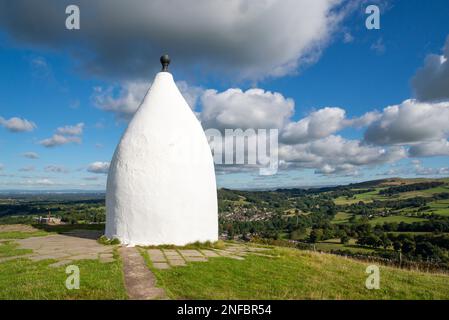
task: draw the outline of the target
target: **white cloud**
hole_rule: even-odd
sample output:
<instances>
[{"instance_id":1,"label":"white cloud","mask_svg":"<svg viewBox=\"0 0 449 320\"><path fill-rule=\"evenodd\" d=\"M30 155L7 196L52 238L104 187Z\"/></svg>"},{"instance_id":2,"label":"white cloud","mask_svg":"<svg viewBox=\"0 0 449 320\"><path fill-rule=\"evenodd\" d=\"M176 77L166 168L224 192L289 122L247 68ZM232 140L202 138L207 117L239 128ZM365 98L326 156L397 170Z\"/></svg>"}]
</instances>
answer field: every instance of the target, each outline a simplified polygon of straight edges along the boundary
<instances>
[{"instance_id":1,"label":"white cloud","mask_svg":"<svg viewBox=\"0 0 449 320\"><path fill-rule=\"evenodd\" d=\"M442 55L431 54L427 56L423 67L418 70L412 80L412 84L418 99L425 101L440 100L449 99L449 61L448 63L449 55L449 37L448 37L445 44Z\"/></svg>"},{"instance_id":2,"label":"white cloud","mask_svg":"<svg viewBox=\"0 0 449 320\"><path fill-rule=\"evenodd\" d=\"M202 124L205 129L210 128L218 129L218 130L239 128L244 129L250 128L261 129L282 128L288 118L290 118L294 111L294 101L283 97L280 93L274 93L260 89L250 89L244 92L240 89L233 88L220 93L215 90L206 90L202 96L201 101L203 108L200 117Z\"/></svg>"},{"instance_id":3,"label":"white cloud","mask_svg":"<svg viewBox=\"0 0 449 320\"><path fill-rule=\"evenodd\" d=\"M376 147L365 145L360 141L356 140L348 140L341 137L331 135L331 136L304 144L288 145L281 145L279 151L279 157L286 163L287 167L317 169L316 172L323 174L351 173L358 174L357 168L361 166L371 166L394 162L406 157L406 152L404 148L400 147L392 147L388 148Z\"/></svg>"},{"instance_id":4,"label":"white cloud","mask_svg":"<svg viewBox=\"0 0 449 320\"><path fill-rule=\"evenodd\" d=\"M138 109L151 85L148 81L128 81L118 86L111 86L106 88L98 87L94 88L94 93L92 96L93 103L100 109L105 111L114 113L118 119L125 120L130 120L133 115ZM195 109L199 97L203 91L202 87L190 86L184 81L180 81L176 83L181 93L191 108Z\"/></svg>"},{"instance_id":5,"label":"white cloud","mask_svg":"<svg viewBox=\"0 0 449 320\"><path fill-rule=\"evenodd\" d=\"M21 155L24 157L30 159L39 159L39 155L37 153L33 152L26 152Z\"/></svg>"},{"instance_id":6,"label":"white cloud","mask_svg":"<svg viewBox=\"0 0 449 320\"><path fill-rule=\"evenodd\" d=\"M83 134L84 124L85 123L79 123L75 125L69 125L62 127L57 128L56 132L60 135L71 135L69 136L81 135Z\"/></svg>"},{"instance_id":7,"label":"white cloud","mask_svg":"<svg viewBox=\"0 0 449 320\"><path fill-rule=\"evenodd\" d=\"M377 111L369 112L360 117L351 119L346 118L346 112L344 109L336 107L326 107L313 112L306 117L296 122L291 122L286 125L282 133L282 142L289 144L303 143L327 137L345 128L350 126L358 128L364 127L379 119L380 115Z\"/></svg>"},{"instance_id":8,"label":"white cloud","mask_svg":"<svg viewBox=\"0 0 449 320\"><path fill-rule=\"evenodd\" d=\"M11 118L7 120L2 117L0 117L0 126L4 127L11 132L28 132L32 131L37 127L35 123L31 121L24 119L16 117Z\"/></svg>"},{"instance_id":9,"label":"white cloud","mask_svg":"<svg viewBox=\"0 0 449 320\"><path fill-rule=\"evenodd\" d=\"M27 0L0 0L0 27L14 39L27 44L63 49L69 46L74 52L73 57L80 60L83 67L90 73L109 76L123 76L136 78L146 76L155 62L151 57L157 57L162 52L168 52L173 55L176 68L183 69L211 70L219 76L230 75L248 79L258 79L271 76L275 77L294 72L302 65L315 61L337 30L342 20L348 13L347 7L353 7L349 1L337 0L277 0L255 1L240 0L190 1L187 10L183 9L186 5L184 0L166 1L162 0L125 2L121 0L99 1L78 0L74 1L63 0L57 2L50 0L33 1ZM68 43L66 30L60 27L67 4L76 4L89 13L82 16L82 26ZM24 6L34 15L23 15ZM74 51L77 45L83 48Z\"/></svg>"},{"instance_id":10,"label":"white cloud","mask_svg":"<svg viewBox=\"0 0 449 320\"><path fill-rule=\"evenodd\" d=\"M381 113L380 113L376 110L365 113L363 116L353 119L347 120L347 124L356 128L362 128L370 125L381 118Z\"/></svg>"},{"instance_id":11,"label":"white cloud","mask_svg":"<svg viewBox=\"0 0 449 320\"><path fill-rule=\"evenodd\" d=\"M344 109L327 107L314 112L313 112L308 116L296 122L289 123L285 128L282 134L282 141L286 143L293 144L302 143L326 137L340 130L344 127L345 111Z\"/></svg>"},{"instance_id":12,"label":"white cloud","mask_svg":"<svg viewBox=\"0 0 449 320\"><path fill-rule=\"evenodd\" d=\"M428 142L415 145L411 146L409 150L410 156L415 157L421 157L444 156L449 156L449 141L445 139L440 140Z\"/></svg>"},{"instance_id":13,"label":"white cloud","mask_svg":"<svg viewBox=\"0 0 449 320\"><path fill-rule=\"evenodd\" d=\"M46 172L57 173L68 173L69 171L66 167L58 165L49 165L44 168L45 173Z\"/></svg>"},{"instance_id":14,"label":"white cloud","mask_svg":"<svg viewBox=\"0 0 449 320\"><path fill-rule=\"evenodd\" d=\"M56 129L56 133L51 137L37 142L45 147L50 148L67 144L74 143L80 144L82 141L80 136L83 135L84 123L79 123L75 125L67 125Z\"/></svg>"},{"instance_id":15,"label":"white cloud","mask_svg":"<svg viewBox=\"0 0 449 320\"><path fill-rule=\"evenodd\" d=\"M395 144L410 144L436 140L444 138L449 134L449 102L433 103L429 103L419 102L415 100L407 100L398 105L391 106L384 109L380 119L369 126L365 133L365 140L370 143L382 145Z\"/></svg>"},{"instance_id":16,"label":"white cloud","mask_svg":"<svg viewBox=\"0 0 449 320\"><path fill-rule=\"evenodd\" d=\"M39 141L39 144L43 145L45 147L50 148L67 144L71 143L75 143L79 144L81 143L81 139L79 137L75 136L63 136L58 134L54 134L51 138L49 138Z\"/></svg>"},{"instance_id":17,"label":"white cloud","mask_svg":"<svg viewBox=\"0 0 449 320\"><path fill-rule=\"evenodd\" d=\"M110 163L108 162L93 162L88 166L87 171L92 173L99 174L107 174L109 170Z\"/></svg>"}]
</instances>

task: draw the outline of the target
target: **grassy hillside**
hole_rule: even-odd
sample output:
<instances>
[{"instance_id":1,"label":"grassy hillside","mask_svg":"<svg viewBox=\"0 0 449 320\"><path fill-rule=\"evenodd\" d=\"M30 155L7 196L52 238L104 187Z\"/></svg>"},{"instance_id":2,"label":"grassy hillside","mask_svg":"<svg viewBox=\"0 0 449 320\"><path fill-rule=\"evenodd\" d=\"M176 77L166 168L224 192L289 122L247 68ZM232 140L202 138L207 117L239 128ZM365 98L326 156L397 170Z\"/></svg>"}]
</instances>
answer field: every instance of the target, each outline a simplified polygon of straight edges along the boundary
<instances>
[{"instance_id":1,"label":"grassy hillside","mask_svg":"<svg viewBox=\"0 0 449 320\"><path fill-rule=\"evenodd\" d=\"M322 254L285 248L276 248L271 252L275 257L271 258L258 256L248 256L245 260L241 261L224 258L214 258L206 263L190 263L187 267L175 268L167 270L156 270L151 267L158 279L158 285L166 289L171 299L449 299L449 275L429 274L386 267L380 267L381 277L379 290L369 290L365 288L365 282L368 275L364 272L369 264L328 254Z\"/></svg>"}]
</instances>

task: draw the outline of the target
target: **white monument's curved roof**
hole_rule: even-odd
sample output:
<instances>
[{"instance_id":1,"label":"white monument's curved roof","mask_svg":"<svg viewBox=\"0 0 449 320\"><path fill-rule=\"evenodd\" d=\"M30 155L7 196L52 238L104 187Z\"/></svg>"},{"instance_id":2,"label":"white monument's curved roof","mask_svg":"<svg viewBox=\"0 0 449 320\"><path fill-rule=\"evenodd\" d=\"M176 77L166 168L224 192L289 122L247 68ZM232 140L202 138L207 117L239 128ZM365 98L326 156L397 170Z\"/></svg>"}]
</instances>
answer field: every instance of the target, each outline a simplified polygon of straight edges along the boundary
<instances>
[{"instance_id":1,"label":"white monument's curved roof","mask_svg":"<svg viewBox=\"0 0 449 320\"><path fill-rule=\"evenodd\" d=\"M218 236L217 197L213 158L204 132L199 122L178 89L171 74L167 72L158 72L151 87L125 132L114 154L110 167L107 184L106 207L107 212L106 233L107 238L118 238L124 245L155 245L168 244L183 245L197 241L216 241Z\"/></svg>"}]
</instances>

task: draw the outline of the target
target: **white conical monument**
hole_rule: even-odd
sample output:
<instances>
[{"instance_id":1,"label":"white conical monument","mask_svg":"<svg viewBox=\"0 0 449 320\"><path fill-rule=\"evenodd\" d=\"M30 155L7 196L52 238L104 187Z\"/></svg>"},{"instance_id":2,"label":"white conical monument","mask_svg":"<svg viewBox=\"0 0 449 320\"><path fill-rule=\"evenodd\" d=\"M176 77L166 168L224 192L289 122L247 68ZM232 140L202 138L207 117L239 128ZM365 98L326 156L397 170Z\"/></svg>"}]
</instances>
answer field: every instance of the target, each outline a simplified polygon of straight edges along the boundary
<instances>
[{"instance_id":1,"label":"white conical monument","mask_svg":"<svg viewBox=\"0 0 449 320\"><path fill-rule=\"evenodd\" d=\"M166 244L183 245L197 241L216 241L218 237L217 193L213 159L205 134L200 123L181 94L168 70L169 59L167 55L160 58L164 69L157 74L141 105L130 122L114 154L110 167L107 183L106 206L106 236L110 239L116 238L126 245L161 245Z\"/></svg>"}]
</instances>

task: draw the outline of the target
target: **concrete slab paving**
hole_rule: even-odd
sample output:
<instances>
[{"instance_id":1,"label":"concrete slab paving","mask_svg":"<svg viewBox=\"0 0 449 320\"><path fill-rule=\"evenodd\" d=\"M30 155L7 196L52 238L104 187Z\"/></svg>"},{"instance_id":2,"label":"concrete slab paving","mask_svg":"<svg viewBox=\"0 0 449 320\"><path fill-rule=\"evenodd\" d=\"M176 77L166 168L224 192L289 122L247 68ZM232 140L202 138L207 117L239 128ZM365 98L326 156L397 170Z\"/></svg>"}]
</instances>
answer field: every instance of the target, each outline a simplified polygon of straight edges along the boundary
<instances>
[{"instance_id":1,"label":"concrete slab paving","mask_svg":"<svg viewBox=\"0 0 449 320\"><path fill-rule=\"evenodd\" d=\"M191 262L204 262L208 261L207 258L203 257L189 256L187 256L185 257L186 261Z\"/></svg>"},{"instance_id":2,"label":"concrete slab paving","mask_svg":"<svg viewBox=\"0 0 449 320\"><path fill-rule=\"evenodd\" d=\"M39 261L47 259L54 259L62 261L70 260L71 261L83 260L85 259L94 260L99 258L99 254L106 254L105 260L113 259L113 250L114 246L106 246L99 243L95 240L98 238L99 232L95 230L74 230L67 234L59 234L42 237L35 237L15 240L15 242L19 244L19 248L24 249L30 249L34 252L28 257L34 261Z\"/></svg>"},{"instance_id":3,"label":"concrete slab paving","mask_svg":"<svg viewBox=\"0 0 449 320\"><path fill-rule=\"evenodd\" d=\"M219 256L215 251L211 250L201 250L202 253L207 257L219 257Z\"/></svg>"},{"instance_id":4,"label":"concrete slab paving","mask_svg":"<svg viewBox=\"0 0 449 320\"><path fill-rule=\"evenodd\" d=\"M197 250L191 250L183 249L178 251L185 257L203 257L203 254Z\"/></svg>"},{"instance_id":5,"label":"concrete slab paving","mask_svg":"<svg viewBox=\"0 0 449 320\"><path fill-rule=\"evenodd\" d=\"M177 259L173 260L174 259L170 259L168 260L170 265L174 267L179 266L186 266L186 264L185 260L181 260Z\"/></svg>"},{"instance_id":6,"label":"concrete slab paving","mask_svg":"<svg viewBox=\"0 0 449 320\"><path fill-rule=\"evenodd\" d=\"M171 266L167 263L163 262L153 262L153 266L157 269L169 269L170 267Z\"/></svg>"}]
</instances>

